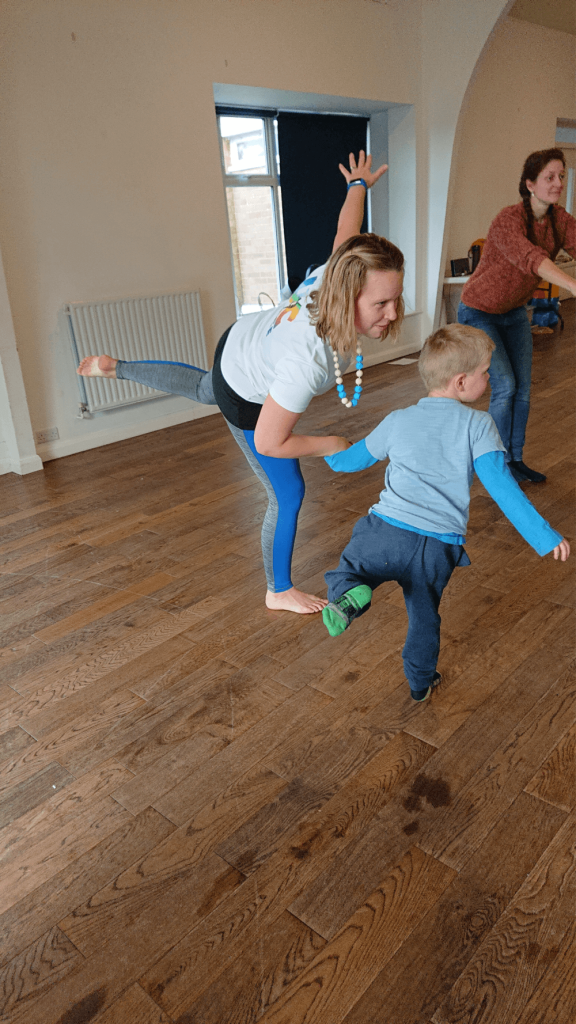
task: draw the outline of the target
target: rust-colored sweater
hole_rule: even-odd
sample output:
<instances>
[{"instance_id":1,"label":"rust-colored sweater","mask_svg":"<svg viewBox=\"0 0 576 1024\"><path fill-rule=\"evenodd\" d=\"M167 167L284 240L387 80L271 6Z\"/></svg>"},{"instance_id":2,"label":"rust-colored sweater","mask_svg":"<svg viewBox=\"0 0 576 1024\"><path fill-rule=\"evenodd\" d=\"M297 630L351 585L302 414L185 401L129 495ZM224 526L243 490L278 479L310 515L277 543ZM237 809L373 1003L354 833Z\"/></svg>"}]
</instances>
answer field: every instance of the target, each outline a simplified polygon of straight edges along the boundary
<instances>
[{"instance_id":1,"label":"rust-colored sweater","mask_svg":"<svg viewBox=\"0 0 576 1024\"><path fill-rule=\"evenodd\" d=\"M527 223L523 202L504 208L491 223L480 261L469 281L463 287L462 300L467 306L491 313L504 313L523 305L531 298L539 280L538 268L545 258L554 259L557 254L550 220L548 216L534 223L534 233L538 243L534 245L527 239ZM562 246L570 255L576 257L576 220L561 207L556 205L554 210L556 227Z\"/></svg>"}]
</instances>

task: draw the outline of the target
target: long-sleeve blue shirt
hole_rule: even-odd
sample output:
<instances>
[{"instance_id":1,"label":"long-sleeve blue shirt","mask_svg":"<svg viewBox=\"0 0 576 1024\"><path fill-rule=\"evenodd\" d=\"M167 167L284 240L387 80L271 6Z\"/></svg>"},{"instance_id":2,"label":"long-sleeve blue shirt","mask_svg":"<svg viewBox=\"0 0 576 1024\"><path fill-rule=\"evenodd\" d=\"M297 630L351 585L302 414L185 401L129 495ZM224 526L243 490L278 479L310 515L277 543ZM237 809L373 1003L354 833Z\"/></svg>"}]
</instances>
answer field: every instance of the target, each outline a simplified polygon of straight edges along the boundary
<instances>
[{"instance_id":1,"label":"long-sleeve blue shirt","mask_svg":"<svg viewBox=\"0 0 576 1024\"><path fill-rule=\"evenodd\" d=\"M468 517L470 488L474 471L503 512L528 543L541 555L548 554L563 539L539 514L513 478L505 461L504 449L492 417L452 399L428 398L411 407L391 414L366 438L345 451L325 459L334 471L356 472L388 458L384 489L370 511L397 526L452 543L464 543Z\"/></svg>"}]
</instances>

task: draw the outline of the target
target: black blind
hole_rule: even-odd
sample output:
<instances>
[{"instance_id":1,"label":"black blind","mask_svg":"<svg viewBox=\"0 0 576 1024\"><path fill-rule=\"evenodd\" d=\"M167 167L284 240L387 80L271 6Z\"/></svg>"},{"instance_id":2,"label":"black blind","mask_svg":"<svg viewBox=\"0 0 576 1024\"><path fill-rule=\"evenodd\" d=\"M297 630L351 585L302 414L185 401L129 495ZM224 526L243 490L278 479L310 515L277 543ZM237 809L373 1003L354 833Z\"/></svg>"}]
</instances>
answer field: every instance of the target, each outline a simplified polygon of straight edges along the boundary
<instances>
[{"instance_id":1,"label":"black blind","mask_svg":"<svg viewBox=\"0 0 576 1024\"><path fill-rule=\"evenodd\" d=\"M320 114L278 113L278 134L284 232L289 283L293 287L302 281L309 265L324 263L331 253L339 214L346 192L346 182L338 168L339 162L348 167L349 152L357 156L360 149L366 150L367 118ZM365 218L361 231L367 230Z\"/></svg>"}]
</instances>

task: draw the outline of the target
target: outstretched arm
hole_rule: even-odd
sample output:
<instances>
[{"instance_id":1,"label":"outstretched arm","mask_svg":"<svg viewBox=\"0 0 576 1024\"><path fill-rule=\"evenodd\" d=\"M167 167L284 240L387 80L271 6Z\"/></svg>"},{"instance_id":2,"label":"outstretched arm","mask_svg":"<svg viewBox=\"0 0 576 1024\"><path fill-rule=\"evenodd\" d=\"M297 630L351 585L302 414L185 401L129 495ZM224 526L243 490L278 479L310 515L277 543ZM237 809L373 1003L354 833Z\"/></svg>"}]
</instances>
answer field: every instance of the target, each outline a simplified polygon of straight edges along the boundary
<instances>
[{"instance_id":1,"label":"outstretched arm","mask_svg":"<svg viewBox=\"0 0 576 1024\"><path fill-rule=\"evenodd\" d=\"M537 272L542 279L550 283L561 287L571 292L572 295L576 297L576 280L564 272L550 259L545 259L539 266Z\"/></svg>"},{"instance_id":2,"label":"outstretched arm","mask_svg":"<svg viewBox=\"0 0 576 1024\"><path fill-rule=\"evenodd\" d=\"M363 222L366 191L386 172L389 166L385 164L372 173L371 169L372 157L361 150L357 162L353 153L349 154L350 171L343 164L339 164L339 168L348 185L352 180L361 178L366 182L366 188L362 185L356 185L348 189L345 200L340 213L337 230L333 247L333 252L347 239L359 233Z\"/></svg>"},{"instance_id":3,"label":"outstretched arm","mask_svg":"<svg viewBox=\"0 0 576 1024\"><path fill-rule=\"evenodd\" d=\"M526 541L542 556L554 551L554 558L565 561L570 552L569 544L549 524L537 511L513 478L504 459L504 453L500 451L493 451L480 456L474 460L474 469L488 492L512 524Z\"/></svg>"},{"instance_id":4,"label":"outstretched arm","mask_svg":"<svg viewBox=\"0 0 576 1024\"><path fill-rule=\"evenodd\" d=\"M333 455L325 456L325 460L331 468L336 472L357 472L375 465L379 460L371 455L366 445L365 438L345 450L340 451Z\"/></svg>"},{"instance_id":5,"label":"outstretched arm","mask_svg":"<svg viewBox=\"0 0 576 1024\"><path fill-rule=\"evenodd\" d=\"M296 458L306 456L325 456L343 450L350 445L345 438L337 436L318 436L294 435L292 431L302 414L292 412L279 405L269 394L264 403L256 425L254 443L259 454L276 458Z\"/></svg>"}]
</instances>

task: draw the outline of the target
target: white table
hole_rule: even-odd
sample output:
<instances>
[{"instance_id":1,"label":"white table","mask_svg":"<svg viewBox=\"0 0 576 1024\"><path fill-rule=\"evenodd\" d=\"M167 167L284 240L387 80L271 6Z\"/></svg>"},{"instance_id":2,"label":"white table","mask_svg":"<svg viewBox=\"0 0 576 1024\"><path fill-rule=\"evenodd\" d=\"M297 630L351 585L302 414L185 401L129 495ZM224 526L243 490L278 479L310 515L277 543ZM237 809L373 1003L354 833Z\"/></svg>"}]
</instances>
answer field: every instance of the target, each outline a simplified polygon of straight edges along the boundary
<instances>
[{"instance_id":1,"label":"white table","mask_svg":"<svg viewBox=\"0 0 576 1024\"><path fill-rule=\"evenodd\" d=\"M441 325L457 322L457 311L461 296L461 291L464 284L469 280L471 275L454 277L445 277L443 280L443 294L441 316Z\"/></svg>"}]
</instances>

